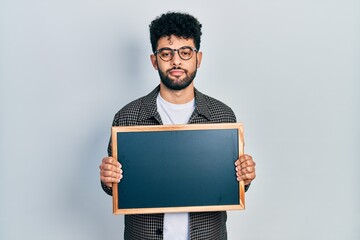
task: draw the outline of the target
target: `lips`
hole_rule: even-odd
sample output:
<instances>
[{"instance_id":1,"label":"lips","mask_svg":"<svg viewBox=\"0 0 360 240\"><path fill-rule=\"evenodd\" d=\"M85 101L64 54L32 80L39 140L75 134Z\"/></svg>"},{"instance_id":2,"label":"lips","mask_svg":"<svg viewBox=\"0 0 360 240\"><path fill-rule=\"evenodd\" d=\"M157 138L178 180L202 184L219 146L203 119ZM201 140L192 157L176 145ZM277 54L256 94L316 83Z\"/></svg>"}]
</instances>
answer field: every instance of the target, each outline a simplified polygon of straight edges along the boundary
<instances>
[{"instance_id":1,"label":"lips","mask_svg":"<svg viewBox=\"0 0 360 240\"><path fill-rule=\"evenodd\" d=\"M169 73L172 77L173 76L177 77L182 75L186 72L184 70L180 69L173 69L169 71Z\"/></svg>"}]
</instances>

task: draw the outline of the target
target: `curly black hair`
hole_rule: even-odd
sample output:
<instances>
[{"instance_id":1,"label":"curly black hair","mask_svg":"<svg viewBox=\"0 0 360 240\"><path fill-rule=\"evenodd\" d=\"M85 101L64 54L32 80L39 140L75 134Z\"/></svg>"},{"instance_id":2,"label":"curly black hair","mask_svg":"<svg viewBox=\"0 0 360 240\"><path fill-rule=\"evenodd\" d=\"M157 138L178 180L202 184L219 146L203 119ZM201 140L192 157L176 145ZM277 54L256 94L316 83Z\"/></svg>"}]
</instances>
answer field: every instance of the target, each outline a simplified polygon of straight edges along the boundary
<instances>
[{"instance_id":1,"label":"curly black hair","mask_svg":"<svg viewBox=\"0 0 360 240\"><path fill-rule=\"evenodd\" d=\"M167 12L158 17L154 20L153 20L149 26L150 32L150 39L152 47L153 52L155 52L158 44L158 40L162 37L174 35L178 37L181 37L185 39L194 39L195 46L198 50L200 49L201 35L202 35L201 28L202 26L198 20L193 16L186 13L174 12Z\"/></svg>"}]
</instances>

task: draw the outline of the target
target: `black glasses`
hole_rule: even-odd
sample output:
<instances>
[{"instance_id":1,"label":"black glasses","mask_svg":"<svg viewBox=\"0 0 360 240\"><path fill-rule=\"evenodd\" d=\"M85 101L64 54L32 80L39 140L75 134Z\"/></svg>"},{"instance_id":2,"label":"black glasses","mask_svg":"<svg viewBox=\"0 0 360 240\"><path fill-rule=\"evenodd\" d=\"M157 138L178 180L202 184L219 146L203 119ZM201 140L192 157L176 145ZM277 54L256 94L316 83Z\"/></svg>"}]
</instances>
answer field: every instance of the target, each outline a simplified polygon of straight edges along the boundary
<instances>
[{"instance_id":1,"label":"black glasses","mask_svg":"<svg viewBox=\"0 0 360 240\"><path fill-rule=\"evenodd\" d=\"M178 49L164 48L162 48L160 49L155 51L154 54L157 54L162 60L167 62L168 61L172 60L175 54L175 50L176 52L177 50L178 54L182 60L187 60L191 59L195 51L196 53L197 51L197 49L189 46L184 46Z\"/></svg>"}]
</instances>

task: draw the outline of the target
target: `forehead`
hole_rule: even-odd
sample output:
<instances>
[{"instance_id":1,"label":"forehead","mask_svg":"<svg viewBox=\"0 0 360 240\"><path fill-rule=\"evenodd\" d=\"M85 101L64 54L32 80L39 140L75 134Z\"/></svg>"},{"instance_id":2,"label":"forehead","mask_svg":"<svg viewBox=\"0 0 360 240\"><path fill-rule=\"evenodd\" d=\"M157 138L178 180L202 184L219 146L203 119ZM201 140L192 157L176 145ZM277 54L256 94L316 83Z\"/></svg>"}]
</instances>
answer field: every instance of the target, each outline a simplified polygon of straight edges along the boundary
<instances>
[{"instance_id":1,"label":"forehead","mask_svg":"<svg viewBox=\"0 0 360 240\"><path fill-rule=\"evenodd\" d=\"M161 37L158 41L158 49L166 47L177 49L178 48L185 46L195 47L194 40L191 38L187 39L180 37L176 37L178 36L170 35L172 36L167 36Z\"/></svg>"}]
</instances>

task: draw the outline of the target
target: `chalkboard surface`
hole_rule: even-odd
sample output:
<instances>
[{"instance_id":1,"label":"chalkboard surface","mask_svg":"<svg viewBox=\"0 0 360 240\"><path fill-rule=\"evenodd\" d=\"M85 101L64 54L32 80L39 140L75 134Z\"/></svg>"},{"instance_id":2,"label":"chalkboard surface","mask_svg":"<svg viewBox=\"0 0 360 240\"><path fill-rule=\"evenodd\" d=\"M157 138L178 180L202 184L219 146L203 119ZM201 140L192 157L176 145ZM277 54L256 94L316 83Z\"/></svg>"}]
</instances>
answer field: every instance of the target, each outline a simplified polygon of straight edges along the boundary
<instances>
[{"instance_id":1,"label":"chalkboard surface","mask_svg":"<svg viewBox=\"0 0 360 240\"><path fill-rule=\"evenodd\" d=\"M158 127L114 127L116 153L118 161L122 164L123 178L116 188L117 197L114 203L114 213L135 213L175 212L180 211L207 211L232 208L239 209L243 208L239 184L236 179L234 161L239 158L239 146L242 146L242 128L237 124L208 124L204 125L175 125Z\"/></svg>"}]
</instances>

